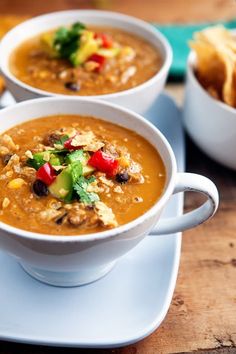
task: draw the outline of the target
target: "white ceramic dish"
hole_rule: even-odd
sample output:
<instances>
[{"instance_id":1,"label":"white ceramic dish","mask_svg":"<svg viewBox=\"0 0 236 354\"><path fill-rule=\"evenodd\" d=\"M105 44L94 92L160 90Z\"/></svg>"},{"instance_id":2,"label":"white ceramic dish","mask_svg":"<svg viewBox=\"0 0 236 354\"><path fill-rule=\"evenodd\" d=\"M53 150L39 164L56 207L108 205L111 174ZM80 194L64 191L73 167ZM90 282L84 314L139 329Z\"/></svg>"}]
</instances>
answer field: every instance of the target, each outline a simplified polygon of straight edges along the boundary
<instances>
[{"instance_id":1,"label":"white ceramic dish","mask_svg":"<svg viewBox=\"0 0 236 354\"><path fill-rule=\"evenodd\" d=\"M71 11L57 12L37 17L27 21L17 26L6 35L2 40L0 44L0 68L5 78L7 86L10 91L17 101L48 96L66 96L47 92L28 85L15 78L9 69L9 58L13 50L21 43L34 36L57 27L70 24L79 20L80 21L89 24L110 26L116 28L120 28L137 35L149 41L153 46L159 50L163 58L163 64L161 70L154 76L143 84L129 90L115 93L97 96L88 96L91 98L95 98L103 99L109 102L115 103L134 110L140 113L144 112L154 101L160 92L163 90L172 60L172 50L165 37L152 26L145 22L126 15L111 12L92 10L73 10Z\"/></svg>"},{"instance_id":2,"label":"white ceramic dish","mask_svg":"<svg viewBox=\"0 0 236 354\"><path fill-rule=\"evenodd\" d=\"M236 170L236 158L235 154L236 148L236 109L229 106L215 99L208 94L199 83L194 74L194 68L196 64L196 56L194 52L191 52L188 59L187 70L187 77L185 91L185 97L183 118L184 124L188 133L201 150L207 154L211 158L225 166Z\"/></svg>"},{"instance_id":3,"label":"white ceramic dish","mask_svg":"<svg viewBox=\"0 0 236 354\"><path fill-rule=\"evenodd\" d=\"M81 347L117 347L133 343L145 337L154 331L162 322L169 308L176 281L179 263L181 244L181 234L175 234L155 237L155 234L148 237L128 254L124 256L110 274L99 281L79 288L57 288L45 285L28 276L12 258L5 254L0 252L0 284L2 284L0 294L0 339L5 340L46 345ZM173 101L166 95L161 95L147 115L148 119L158 126L170 143L174 151L179 171L184 171L184 137L181 122L180 112ZM182 214L183 202L183 195L177 193L172 199L165 211L165 217L171 217ZM5 103L11 103L10 98Z\"/></svg>"},{"instance_id":4,"label":"white ceramic dish","mask_svg":"<svg viewBox=\"0 0 236 354\"><path fill-rule=\"evenodd\" d=\"M177 173L176 161L172 150L168 142L158 129L141 116L129 110L102 101L88 100L81 98L43 98L23 102L0 111L1 132L30 119L59 114L78 114L97 117L113 123L121 125L129 129L133 129L149 141L158 151L164 163L166 171L166 186L161 198L146 212L135 220L116 228L97 233L77 236L54 236L26 231L0 222L0 248L14 256L26 271L39 280L53 285L64 286L74 286L86 284L102 277L112 269L119 258L136 246L153 228L157 223L163 210L166 206L171 196L176 193L191 190L205 194L207 201L199 208L187 213L183 216L164 220L158 223L157 234L168 234L185 230L196 226L210 218L218 208L218 193L214 184L208 179L199 175L188 173Z\"/></svg>"}]
</instances>

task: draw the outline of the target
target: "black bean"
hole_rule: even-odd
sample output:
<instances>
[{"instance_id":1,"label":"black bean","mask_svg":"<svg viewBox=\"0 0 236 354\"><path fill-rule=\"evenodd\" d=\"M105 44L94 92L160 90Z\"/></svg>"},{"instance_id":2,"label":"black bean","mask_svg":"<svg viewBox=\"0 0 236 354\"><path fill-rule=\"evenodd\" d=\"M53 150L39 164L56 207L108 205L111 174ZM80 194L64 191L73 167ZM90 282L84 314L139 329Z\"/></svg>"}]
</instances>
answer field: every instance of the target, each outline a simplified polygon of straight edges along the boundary
<instances>
[{"instance_id":1,"label":"black bean","mask_svg":"<svg viewBox=\"0 0 236 354\"><path fill-rule=\"evenodd\" d=\"M4 165L7 165L9 161L13 155L11 154L7 154L2 157L2 162L3 160Z\"/></svg>"},{"instance_id":2,"label":"black bean","mask_svg":"<svg viewBox=\"0 0 236 354\"><path fill-rule=\"evenodd\" d=\"M57 225L61 225L62 224L64 219L67 215L68 213L67 212L55 220L55 222Z\"/></svg>"},{"instance_id":3,"label":"black bean","mask_svg":"<svg viewBox=\"0 0 236 354\"><path fill-rule=\"evenodd\" d=\"M38 196L40 197L45 196L47 196L49 192L48 189L47 185L42 181L40 180L36 180L33 184L32 189L33 187L33 192Z\"/></svg>"},{"instance_id":4,"label":"black bean","mask_svg":"<svg viewBox=\"0 0 236 354\"><path fill-rule=\"evenodd\" d=\"M64 84L65 88L66 88L70 90L75 92L80 90L80 87L78 83L74 82L67 82Z\"/></svg>"},{"instance_id":5,"label":"black bean","mask_svg":"<svg viewBox=\"0 0 236 354\"><path fill-rule=\"evenodd\" d=\"M115 178L117 182L122 184L128 182L129 178L130 178L127 172L123 172L125 173L120 173L116 174L116 177Z\"/></svg>"},{"instance_id":6,"label":"black bean","mask_svg":"<svg viewBox=\"0 0 236 354\"><path fill-rule=\"evenodd\" d=\"M85 210L89 210L87 211L91 210L94 210L94 205L91 204L89 205L90 204L86 205Z\"/></svg>"},{"instance_id":7,"label":"black bean","mask_svg":"<svg viewBox=\"0 0 236 354\"><path fill-rule=\"evenodd\" d=\"M56 142L60 139L60 135L53 133L51 134L50 134L44 137L43 143L48 146L52 146L53 147Z\"/></svg>"}]
</instances>

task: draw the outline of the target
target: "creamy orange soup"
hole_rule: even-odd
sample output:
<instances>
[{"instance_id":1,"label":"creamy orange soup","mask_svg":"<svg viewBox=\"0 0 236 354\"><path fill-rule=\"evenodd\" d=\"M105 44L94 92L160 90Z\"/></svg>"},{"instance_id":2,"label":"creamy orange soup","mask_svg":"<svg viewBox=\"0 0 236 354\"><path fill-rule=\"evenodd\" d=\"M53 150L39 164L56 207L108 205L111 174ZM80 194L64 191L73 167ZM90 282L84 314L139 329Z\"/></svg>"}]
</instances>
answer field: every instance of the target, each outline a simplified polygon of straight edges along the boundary
<instances>
[{"instance_id":1,"label":"creamy orange soup","mask_svg":"<svg viewBox=\"0 0 236 354\"><path fill-rule=\"evenodd\" d=\"M85 35L81 35L80 46L77 51L67 55L67 46L60 47L60 51L56 52L57 45L53 43L56 31L49 32L30 39L21 44L12 54L10 60L10 67L11 71L18 79L31 86L50 92L69 95L100 95L112 93L130 89L139 85L145 82L151 78L160 70L162 63L162 59L160 54L156 48L142 38L122 30L105 27L90 27L86 30Z\"/></svg>"},{"instance_id":2,"label":"creamy orange soup","mask_svg":"<svg viewBox=\"0 0 236 354\"><path fill-rule=\"evenodd\" d=\"M155 148L146 140L134 132L117 125L99 119L74 115L62 116L52 116L26 122L9 130L0 136L0 220L15 227L35 232L56 235L76 235L102 231L128 223L143 214L155 204L162 194L165 185L166 175L163 162Z\"/></svg>"}]
</instances>

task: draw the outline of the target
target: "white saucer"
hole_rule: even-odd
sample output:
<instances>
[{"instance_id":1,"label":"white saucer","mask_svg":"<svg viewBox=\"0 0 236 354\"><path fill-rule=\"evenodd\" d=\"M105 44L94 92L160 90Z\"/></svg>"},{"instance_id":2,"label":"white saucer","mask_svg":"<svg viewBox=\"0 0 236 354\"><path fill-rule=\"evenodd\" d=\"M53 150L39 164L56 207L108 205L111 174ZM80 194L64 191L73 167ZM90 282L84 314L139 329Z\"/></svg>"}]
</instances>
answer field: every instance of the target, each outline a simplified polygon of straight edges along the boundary
<instances>
[{"instance_id":1,"label":"white saucer","mask_svg":"<svg viewBox=\"0 0 236 354\"><path fill-rule=\"evenodd\" d=\"M58 288L43 284L32 278L9 256L0 252L0 340L4 340L45 345L80 347L117 347L133 343L145 337L154 331L162 322L169 308L175 285L178 271L181 243L181 234L157 237L153 234L145 239L134 249L124 257L120 261L108 275L96 282L88 285L76 288ZM167 137L175 153L180 172L184 169L184 139L181 125L180 112L171 98L163 93L146 115ZM182 213L183 203L182 195L178 194L174 196L165 211L165 216L174 216Z\"/></svg>"}]
</instances>

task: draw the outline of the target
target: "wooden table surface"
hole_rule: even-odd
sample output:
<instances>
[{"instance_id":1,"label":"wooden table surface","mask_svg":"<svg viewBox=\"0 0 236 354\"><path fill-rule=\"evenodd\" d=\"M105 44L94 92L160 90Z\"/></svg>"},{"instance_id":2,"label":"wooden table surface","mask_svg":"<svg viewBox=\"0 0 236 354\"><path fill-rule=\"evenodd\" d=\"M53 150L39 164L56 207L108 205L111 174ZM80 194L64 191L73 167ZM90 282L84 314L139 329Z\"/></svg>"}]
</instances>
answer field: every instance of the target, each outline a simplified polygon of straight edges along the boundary
<instances>
[{"instance_id":1,"label":"wooden table surface","mask_svg":"<svg viewBox=\"0 0 236 354\"><path fill-rule=\"evenodd\" d=\"M0 354L24 353L29 354L91 353L104 354L132 354L199 353L236 353L236 202L236 173L220 166L209 159L195 146L187 138L187 171L204 174L212 179L219 189L221 200L219 211L213 219L195 229L184 233L181 260L178 279L171 306L167 315L160 328L147 338L138 343L124 348L111 350L88 350L38 347L12 343L0 342ZM236 1L232 0L158 0L95 0L91 1L79 0L54 0L50 1L14 0L0 0L0 15L8 14L33 15L50 11L75 8L101 7L107 9L124 12L151 21L163 23L204 21L209 20L225 19L236 17ZM183 91L183 84L168 84L168 90L181 104ZM199 196L190 193L186 198L186 209L191 209L200 203Z\"/></svg>"}]
</instances>

